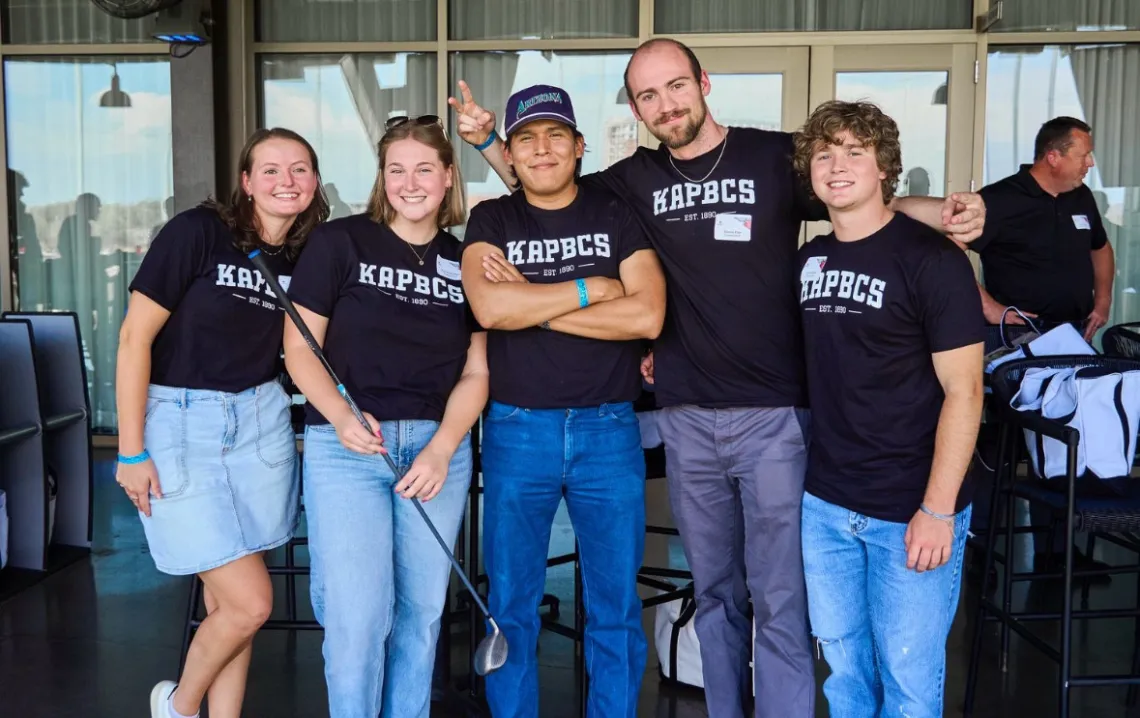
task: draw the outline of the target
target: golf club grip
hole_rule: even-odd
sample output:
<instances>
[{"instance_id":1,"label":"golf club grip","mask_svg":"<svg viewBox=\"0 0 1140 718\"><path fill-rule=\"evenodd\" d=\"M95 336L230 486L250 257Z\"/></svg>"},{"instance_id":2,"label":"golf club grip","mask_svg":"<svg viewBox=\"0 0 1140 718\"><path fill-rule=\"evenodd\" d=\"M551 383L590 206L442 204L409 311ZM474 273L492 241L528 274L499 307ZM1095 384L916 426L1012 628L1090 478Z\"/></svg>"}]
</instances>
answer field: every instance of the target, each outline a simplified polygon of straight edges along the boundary
<instances>
[{"instance_id":1,"label":"golf club grip","mask_svg":"<svg viewBox=\"0 0 1140 718\"><path fill-rule=\"evenodd\" d=\"M309 329L297 311L295 306L282 288L277 278L266 264L260 249L255 249L248 256L261 273L310 348L316 356L336 385L339 393L344 397L354 415L369 433L372 433L372 428L359 408L347 393Z\"/></svg>"},{"instance_id":2,"label":"golf club grip","mask_svg":"<svg viewBox=\"0 0 1140 718\"><path fill-rule=\"evenodd\" d=\"M277 278L268 267L259 249L255 249L248 256L264 277L312 351L317 357L358 420L368 432L372 434L372 428L335 373L309 329L282 288ZM490 619L490 613L444 540L428 516L418 498L413 498L412 502L442 548L464 584L484 614ZM404 477L387 451L382 454L398 483Z\"/></svg>"}]
</instances>

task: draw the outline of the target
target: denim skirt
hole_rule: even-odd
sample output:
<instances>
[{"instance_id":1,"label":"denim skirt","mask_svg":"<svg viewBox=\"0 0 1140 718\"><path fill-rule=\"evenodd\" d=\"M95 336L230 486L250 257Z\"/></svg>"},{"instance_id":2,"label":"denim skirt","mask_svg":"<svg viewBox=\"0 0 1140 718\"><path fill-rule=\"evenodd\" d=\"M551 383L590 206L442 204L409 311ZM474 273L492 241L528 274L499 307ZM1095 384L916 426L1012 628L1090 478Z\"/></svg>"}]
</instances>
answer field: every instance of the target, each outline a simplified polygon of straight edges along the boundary
<instances>
[{"instance_id":1,"label":"denim skirt","mask_svg":"<svg viewBox=\"0 0 1140 718\"><path fill-rule=\"evenodd\" d=\"M288 542L296 529L299 512L299 461L289 412L291 400L279 382L270 382L236 393L149 385L144 428L144 443L156 466L162 498L151 497L151 517L140 514L152 558L158 570L171 575L189 575L213 569L250 554L266 551Z\"/></svg>"}]
</instances>

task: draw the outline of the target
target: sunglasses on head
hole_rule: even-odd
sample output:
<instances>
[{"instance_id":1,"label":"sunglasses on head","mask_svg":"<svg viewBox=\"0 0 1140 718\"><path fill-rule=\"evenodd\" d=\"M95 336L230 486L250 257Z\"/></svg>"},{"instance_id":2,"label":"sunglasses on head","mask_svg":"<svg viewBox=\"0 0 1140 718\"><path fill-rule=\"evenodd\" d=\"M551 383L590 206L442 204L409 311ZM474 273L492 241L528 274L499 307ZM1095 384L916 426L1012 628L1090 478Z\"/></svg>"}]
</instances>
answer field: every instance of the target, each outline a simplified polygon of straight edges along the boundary
<instances>
[{"instance_id":1,"label":"sunglasses on head","mask_svg":"<svg viewBox=\"0 0 1140 718\"><path fill-rule=\"evenodd\" d=\"M429 114L416 117L400 116L390 117L385 124L385 132L390 131L395 128L408 122L413 122L419 125L437 125L442 128L443 124L442 120L438 116Z\"/></svg>"}]
</instances>

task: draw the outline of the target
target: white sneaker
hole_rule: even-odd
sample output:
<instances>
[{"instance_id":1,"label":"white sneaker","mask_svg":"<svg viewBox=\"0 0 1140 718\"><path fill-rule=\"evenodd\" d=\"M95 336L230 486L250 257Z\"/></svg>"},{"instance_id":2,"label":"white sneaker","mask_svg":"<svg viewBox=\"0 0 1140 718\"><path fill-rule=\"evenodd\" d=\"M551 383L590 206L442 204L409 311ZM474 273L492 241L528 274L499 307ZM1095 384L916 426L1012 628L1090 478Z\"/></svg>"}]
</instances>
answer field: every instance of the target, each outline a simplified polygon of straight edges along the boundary
<instances>
[{"instance_id":1,"label":"white sneaker","mask_svg":"<svg viewBox=\"0 0 1140 718\"><path fill-rule=\"evenodd\" d=\"M151 718L171 718L168 709L169 699L177 685L174 681L164 680L155 685L150 694L150 702Z\"/></svg>"}]
</instances>

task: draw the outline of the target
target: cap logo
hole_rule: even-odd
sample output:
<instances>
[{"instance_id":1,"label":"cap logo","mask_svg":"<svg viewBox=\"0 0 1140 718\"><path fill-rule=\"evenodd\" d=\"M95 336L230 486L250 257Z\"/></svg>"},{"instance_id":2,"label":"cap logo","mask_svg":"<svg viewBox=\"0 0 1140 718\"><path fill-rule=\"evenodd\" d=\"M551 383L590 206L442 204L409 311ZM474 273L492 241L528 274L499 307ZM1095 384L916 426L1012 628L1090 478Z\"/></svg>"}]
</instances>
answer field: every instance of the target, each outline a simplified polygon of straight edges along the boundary
<instances>
[{"instance_id":1,"label":"cap logo","mask_svg":"<svg viewBox=\"0 0 1140 718\"><path fill-rule=\"evenodd\" d=\"M545 102L553 102L559 104L563 103L561 93L553 92L555 93L548 92L546 93L540 93L524 101L519 102L516 113L520 115L524 114L527 110L537 104Z\"/></svg>"}]
</instances>

